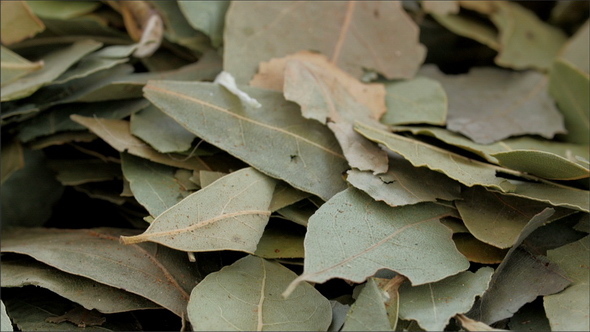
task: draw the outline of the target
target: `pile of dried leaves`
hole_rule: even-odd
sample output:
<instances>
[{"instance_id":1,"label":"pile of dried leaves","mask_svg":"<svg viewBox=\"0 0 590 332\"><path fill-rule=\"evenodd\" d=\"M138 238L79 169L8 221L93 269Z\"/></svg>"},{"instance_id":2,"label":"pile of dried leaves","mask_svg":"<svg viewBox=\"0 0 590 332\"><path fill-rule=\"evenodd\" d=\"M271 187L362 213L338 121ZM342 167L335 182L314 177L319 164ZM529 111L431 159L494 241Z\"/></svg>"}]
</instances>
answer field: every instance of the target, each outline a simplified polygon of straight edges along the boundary
<instances>
[{"instance_id":1,"label":"pile of dried leaves","mask_svg":"<svg viewBox=\"0 0 590 332\"><path fill-rule=\"evenodd\" d=\"M285 330L483 330L492 328L523 330L589 330L589 41L588 2L420 1L353 2L61 1L1 1L2 240L1 244L2 330Z\"/></svg>"}]
</instances>

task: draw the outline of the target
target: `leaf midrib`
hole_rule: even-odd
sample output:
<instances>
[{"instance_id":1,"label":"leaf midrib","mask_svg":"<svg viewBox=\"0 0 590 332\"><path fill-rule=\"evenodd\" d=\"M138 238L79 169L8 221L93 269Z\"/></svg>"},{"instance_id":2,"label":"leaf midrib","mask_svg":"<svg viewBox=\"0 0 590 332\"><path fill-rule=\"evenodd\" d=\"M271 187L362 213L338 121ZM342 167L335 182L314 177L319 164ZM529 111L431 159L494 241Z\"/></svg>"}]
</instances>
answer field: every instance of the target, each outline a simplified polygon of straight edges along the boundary
<instances>
[{"instance_id":1,"label":"leaf midrib","mask_svg":"<svg viewBox=\"0 0 590 332\"><path fill-rule=\"evenodd\" d=\"M346 158L341 154L331 150L323 146L304 137L295 134L286 130L263 123L234 113L229 110L196 98L188 96L184 94L176 92L149 84L145 86L144 91L151 90L174 96L194 102L229 115L237 119L278 132L284 135L291 136L297 140L302 141L308 144L344 160Z\"/></svg>"}]
</instances>

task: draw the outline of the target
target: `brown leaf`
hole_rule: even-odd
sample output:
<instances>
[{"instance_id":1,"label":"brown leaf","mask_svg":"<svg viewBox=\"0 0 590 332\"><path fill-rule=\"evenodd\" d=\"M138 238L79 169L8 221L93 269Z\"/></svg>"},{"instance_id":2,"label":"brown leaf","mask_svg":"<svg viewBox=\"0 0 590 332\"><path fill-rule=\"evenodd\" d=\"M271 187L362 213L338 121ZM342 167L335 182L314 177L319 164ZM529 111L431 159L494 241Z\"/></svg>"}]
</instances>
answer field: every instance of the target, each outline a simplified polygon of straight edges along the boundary
<instances>
[{"instance_id":1,"label":"brown leaf","mask_svg":"<svg viewBox=\"0 0 590 332\"><path fill-rule=\"evenodd\" d=\"M318 55L315 60L309 61L294 59L288 61L285 66L284 94L286 99L296 102L301 106L304 118L314 119L328 126L334 133L350 165L361 170L372 170L375 174L386 172L388 167L387 153L354 131L352 127L355 121L370 123L377 127L384 127L378 120L385 110L384 100L385 90L382 84L363 84L334 65L328 62L326 58ZM372 99L368 99L366 91L371 91ZM382 104L376 106L375 101Z\"/></svg>"},{"instance_id":2,"label":"brown leaf","mask_svg":"<svg viewBox=\"0 0 590 332\"><path fill-rule=\"evenodd\" d=\"M288 62L296 60L318 66L328 73L333 76L333 79L342 85L346 92L352 95L354 99L366 106L370 109L374 118L379 119L387 110L385 103L385 96L386 92L383 84L368 84L362 83L330 62L326 56L308 51L301 51L294 54L281 58L274 58L266 62L261 62L258 72L249 83L252 86L275 90L283 92L285 79L285 69Z\"/></svg>"}]
</instances>

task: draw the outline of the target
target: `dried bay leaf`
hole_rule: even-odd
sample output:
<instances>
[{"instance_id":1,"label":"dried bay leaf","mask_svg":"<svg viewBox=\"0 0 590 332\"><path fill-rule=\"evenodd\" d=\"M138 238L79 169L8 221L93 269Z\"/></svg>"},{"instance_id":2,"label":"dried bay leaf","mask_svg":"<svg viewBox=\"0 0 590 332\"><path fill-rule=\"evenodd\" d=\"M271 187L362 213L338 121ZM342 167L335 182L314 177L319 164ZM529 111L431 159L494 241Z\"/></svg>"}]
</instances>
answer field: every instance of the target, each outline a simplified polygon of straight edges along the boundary
<instances>
[{"instance_id":1,"label":"dried bay leaf","mask_svg":"<svg viewBox=\"0 0 590 332\"><path fill-rule=\"evenodd\" d=\"M570 63L561 59L557 59L554 63L549 76L549 92L556 102L563 114L566 129L567 129L566 139L570 142L584 144L590 144L590 139L588 133L590 130L590 97L588 93L590 89L590 75L575 67Z\"/></svg>"},{"instance_id":2,"label":"dried bay leaf","mask_svg":"<svg viewBox=\"0 0 590 332\"><path fill-rule=\"evenodd\" d=\"M195 82L189 83L166 81L152 81L144 89L146 97L164 112L197 136L239 158L266 174L278 178L303 191L312 193L326 199L346 188L345 182L340 175L348 166L334 138L324 126L301 117L297 106L285 100L280 93L262 89L243 87L244 91L262 104L262 108L255 108L243 105L237 97L216 84Z\"/></svg>"},{"instance_id":3,"label":"dried bay leaf","mask_svg":"<svg viewBox=\"0 0 590 332\"><path fill-rule=\"evenodd\" d=\"M417 286L412 286L406 283L401 286L399 290L400 302L399 314L401 319L410 320L416 320L421 327L428 331L442 331L449 322L452 317L459 313L464 313L469 311L475 301L476 297L481 296L487 288L493 273L493 269L489 267L484 267L474 272L466 271L433 283Z\"/></svg>"},{"instance_id":4,"label":"dried bay leaf","mask_svg":"<svg viewBox=\"0 0 590 332\"><path fill-rule=\"evenodd\" d=\"M143 94L142 90L147 81L153 79L170 79L194 81L213 79L220 69L221 59L214 52L208 52L198 62L189 64L177 69L161 72L153 72L133 73L134 68L127 64L120 64L108 69L102 70L90 75L57 85L51 85L43 88L31 97L30 101L44 108L54 105L81 102L89 103L103 101L142 98Z\"/></svg>"},{"instance_id":5,"label":"dried bay leaf","mask_svg":"<svg viewBox=\"0 0 590 332\"><path fill-rule=\"evenodd\" d=\"M162 153L181 152L189 150L193 141L196 136L188 131L171 118L165 114L153 105L149 105L148 107L132 115L130 122L130 128L133 135L138 137L150 144L153 148Z\"/></svg>"},{"instance_id":6,"label":"dried bay leaf","mask_svg":"<svg viewBox=\"0 0 590 332\"><path fill-rule=\"evenodd\" d=\"M209 38L203 32L193 29L183 14L176 1L145 1L155 8L162 18L166 28L164 32L166 39L185 47L194 52L200 53L204 53L211 49Z\"/></svg>"},{"instance_id":7,"label":"dried bay leaf","mask_svg":"<svg viewBox=\"0 0 590 332\"><path fill-rule=\"evenodd\" d=\"M21 287L29 285L46 288L80 305L89 310L95 309L103 313L114 313L150 309L162 308L143 297L127 292L121 289L108 286L83 277L67 273L31 259L23 259L19 260L2 260L2 287Z\"/></svg>"},{"instance_id":8,"label":"dried bay leaf","mask_svg":"<svg viewBox=\"0 0 590 332\"><path fill-rule=\"evenodd\" d=\"M83 40L53 52L43 57L44 67L8 84L2 88L0 100L6 101L24 98L29 96L43 86L50 83L74 64L87 54L99 48L103 44L92 40Z\"/></svg>"},{"instance_id":9,"label":"dried bay leaf","mask_svg":"<svg viewBox=\"0 0 590 332\"><path fill-rule=\"evenodd\" d=\"M14 331L12 324L11 325L11 320L6 311L6 308L3 301L0 301L0 330L5 331Z\"/></svg>"},{"instance_id":10,"label":"dried bay leaf","mask_svg":"<svg viewBox=\"0 0 590 332\"><path fill-rule=\"evenodd\" d=\"M330 302L309 284L297 289L291 298L285 299L281 297L281 293L296 276L293 272L277 263L253 256L246 256L233 264L209 275L193 289L188 307L188 317L195 331L230 330L270 331L285 330L303 330L326 331L331 321L332 312Z\"/></svg>"},{"instance_id":11,"label":"dried bay leaf","mask_svg":"<svg viewBox=\"0 0 590 332\"><path fill-rule=\"evenodd\" d=\"M387 112L381 117L381 122L389 125L414 124L421 123L437 125L443 125L446 123L447 109L447 96L441 84L434 80L424 77L416 77L410 80L387 83L385 83Z\"/></svg>"},{"instance_id":12,"label":"dried bay leaf","mask_svg":"<svg viewBox=\"0 0 590 332\"><path fill-rule=\"evenodd\" d=\"M33 12L41 18L49 18L66 20L86 14L91 13L100 6L100 2L90 1L79 2L75 1L57 1L54 0L50 1L27 1Z\"/></svg>"},{"instance_id":13,"label":"dried bay leaf","mask_svg":"<svg viewBox=\"0 0 590 332\"><path fill-rule=\"evenodd\" d=\"M572 279L572 284L561 293L545 296L543 300L545 309L552 330L561 330L582 331L590 329L590 319L588 315L590 308L590 302L588 295L590 291L588 262L590 261L590 237L587 236L577 241L569 244L549 251L547 253L549 260L559 265L565 272L568 278Z\"/></svg>"},{"instance_id":14,"label":"dried bay leaf","mask_svg":"<svg viewBox=\"0 0 590 332\"><path fill-rule=\"evenodd\" d=\"M89 102L117 99L137 98L143 96L142 89L149 80L162 80L167 79L185 81L193 81L212 80L219 72L221 68L221 60L215 52L206 52L198 62L189 64L178 69L162 72L134 73L108 81L108 80L96 86L77 98L76 101Z\"/></svg>"},{"instance_id":15,"label":"dried bay leaf","mask_svg":"<svg viewBox=\"0 0 590 332\"><path fill-rule=\"evenodd\" d=\"M447 177L442 174L424 168L414 167L407 161L401 158L390 158L388 172L380 175L374 175L369 172L365 172L354 169L347 171L347 181L355 187L365 192L376 200L384 202L391 206L409 205L427 201L436 202L438 198L451 201L460 198L460 193L461 189L460 184ZM416 179L420 179L419 183Z\"/></svg>"},{"instance_id":16,"label":"dried bay leaf","mask_svg":"<svg viewBox=\"0 0 590 332\"><path fill-rule=\"evenodd\" d=\"M0 162L1 160L1 183L3 184L12 174L25 166L23 151L22 146L18 140L12 140L4 139L0 142L2 143L0 151L1 155Z\"/></svg>"},{"instance_id":17,"label":"dried bay leaf","mask_svg":"<svg viewBox=\"0 0 590 332\"><path fill-rule=\"evenodd\" d=\"M237 250L253 253L268 221L271 213L268 209L276 181L251 168L246 168L225 176L199 191L190 195L158 216L144 233L139 235L121 238L123 243L130 244L148 241L159 243L178 250L194 252L199 251L230 250Z\"/></svg>"},{"instance_id":18,"label":"dried bay leaf","mask_svg":"<svg viewBox=\"0 0 590 332\"><path fill-rule=\"evenodd\" d=\"M353 188L349 188L335 196L319 208L309 221L304 245L306 253L304 272L290 285L284 294L290 294L301 281L324 282L333 278L340 278L355 282L361 282L381 269L389 269L404 275L415 285L436 281L464 270L468 267L468 262L457 250L451 238L451 230L439 223L439 219L452 214L451 209L434 203L424 203L393 208L381 202L377 202L365 194Z\"/></svg>"},{"instance_id":19,"label":"dried bay leaf","mask_svg":"<svg viewBox=\"0 0 590 332\"><path fill-rule=\"evenodd\" d=\"M1 59L0 66L1 73L0 78L0 82L2 86L14 81L30 73L41 69L44 64L42 61L31 62L12 51L4 46L0 46L0 55Z\"/></svg>"},{"instance_id":20,"label":"dried bay leaf","mask_svg":"<svg viewBox=\"0 0 590 332\"><path fill-rule=\"evenodd\" d=\"M361 286L362 288L356 300L352 305L346 316L342 331L394 331L395 326L391 326L386 307L386 303L389 299L389 295L379 287L374 278L369 278L365 284Z\"/></svg>"},{"instance_id":21,"label":"dried bay leaf","mask_svg":"<svg viewBox=\"0 0 590 332\"><path fill-rule=\"evenodd\" d=\"M568 286L571 282L557 264L551 262L544 256L532 254L520 245L533 231L548 221L554 213L553 209L548 208L532 217L522 230L517 240L493 275L489 287L467 315L472 318L487 324L491 324L500 320L511 317L524 304L532 301L540 295L547 295L559 292Z\"/></svg>"},{"instance_id":22,"label":"dried bay leaf","mask_svg":"<svg viewBox=\"0 0 590 332\"><path fill-rule=\"evenodd\" d=\"M352 76L328 61L326 56L308 51L300 51L282 58L274 58L266 62L260 63L259 71L250 82L249 85L252 86L280 91L284 91L286 70L286 67L289 62L299 63L301 65L307 64L311 66L310 69L318 71L322 78L323 82L318 82L324 86L337 85L338 89L337 93L328 91L324 91L324 97L320 97L320 101L329 97L329 94L336 95L331 97L338 97L339 92L349 96L364 106L362 110L365 116L367 116L378 119L386 112L386 107L384 99L385 92L382 84L378 83L369 84L360 82ZM309 105L312 112L307 113L303 111L304 116L310 118L314 118L322 123L326 123L326 118L330 113L335 111L332 106L327 106L325 110L315 105L321 105L321 101L314 105ZM309 98L297 91L293 90L289 92L300 99L304 100ZM348 117L354 116L355 112L349 109L345 109L344 112ZM292 76L291 78L292 83L295 82ZM315 90L309 92L316 94Z\"/></svg>"},{"instance_id":23,"label":"dried bay leaf","mask_svg":"<svg viewBox=\"0 0 590 332\"><path fill-rule=\"evenodd\" d=\"M35 15L29 6L26 1L5 1L0 3L0 7L1 19L0 38L3 45L10 45L32 37L45 29L43 22Z\"/></svg>"},{"instance_id":24,"label":"dried bay leaf","mask_svg":"<svg viewBox=\"0 0 590 332\"><path fill-rule=\"evenodd\" d=\"M489 17L495 26L497 31L484 23L483 20L476 20L465 15L449 15L433 14L434 18L442 25L456 34L473 39L499 52L494 61L500 66L519 70L526 69L536 69L545 71L549 69L553 60L566 38L565 34L555 27L544 22L533 12L518 4L507 1L482 1L474 2L464 1L459 4L466 8L480 12Z\"/></svg>"},{"instance_id":25,"label":"dried bay leaf","mask_svg":"<svg viewBox=\"0 0 590 332\"><path fill-rule=\"evenodd\" d=\"M132 313L122 313L115 315L109 315L107 320L100 326L95 326L79 327L76 325L65 321L59 324L48 322L47 319L51 320L64 315L73 307L81 308L73 303L49 291L42 289L35 289L25 288L14 296L6 300L7 309L13 322L20 330L27 331L118 331L142 331L141 325ZM96 311L91 313L100 319L103 315L96 315ZM83 319L78 321L81 325L87 321Z\"/></svg>"},{"instance_id":26,"label":"dried bay leaf","mask_svg":"<svg viewBox=\"0 0 590 332\"><path fill-rule=\"evenodd\" d=\"M332 308L332 321L328 329L329 332L336 332L340 331L344 323L347 313L350 308L350 305L341 303L335 300L330 300Z\"/></svg>"},{"instance_id":27,"label":"dried bay leaf","mask_svg":"<svg viewBox=\"0 0 590 332\"><path fill-rule=\"evenodd\" d=\"M137 245L124 245L119 242L119 236L136 234L136 231L108 228L70 230L66 229L35 228L3 230L1 251L24 254L67 273L82 276L103 284L128 291L146 298L181 316L185 314L190 292L197 282L196 268L188 262L185 254L152 243Z\"/></svg>"},{"instance_id":28,"label":"dried bay leaf","mask_svg":"<svg viewBox=\"0 0 590 332\"><path fill-rule=\"evenodd\" d=\"M514 190L514 186L508 181L495 176L497 168L491 165L477 161L413 139L394 134L359 123L355 123L355 130L373 141L383 144L389 149L401 155L417 167L425 166L432 170L440 172L470 187L476 185L480 185L493 188L505 192Z\"/></svg>"},{"instance_id":29,"label":"dried bay leaf","mask_svg":"<svg viewBox=\"0 0 590 332\"><path fill-rule=\"evenodd\" d=\"M432 66L425 66L420 71L421 75L435 79L443 85L448 97L448 107L447 128L453 131L461 133L477 143L484 144L489 144L511 136L526 134L535 134L550 138L559 133L565 133L562 116L547 92L548 80L545 75L533 71L525 72L513 72L492 68L472 68L469 73L458 75L445 75Z\"/></svg>"},{"instance_id":30,"label":"dried bay leaf","mask_svg":"<svg viewBox=\"0 0 590 332\"><path fill-rule=\"evenodd\" d=\"M471 262L483 264L498 264L502 262L508 250L506 249L501 249L485 243L479 240L467 232L465 233L458 233L453 234L453 240L458 250Z\"/></svg>"},{"instance_id":31,"label":"dried bay leaf","mask_svg":"<svg viewBox=\"0 0 590 332\"><path fill-rule=\"evenodd\" d=\"M156 217L182 200L184 197L189 195L189 192L183 189L181 185L177 183L175 176L176 168L152 162L148 160L130 155L126 153L121 153L121 166L124 176L130 184L130 188L137 201L147 209L151 216Z\"/></svg>"},{"instance_id":32,"label":"dried bay leaf","mask_svg":"<svg viewBox=\"0 0 590 332\"><path fill-rule=\"evenodd\" d=\"M532 68L542 70L548 70L551 66L553 60L566 40L565 34L560 30L540 20L539 17L532 12L518 4L506 1L492 2L495 9L490 18L498 28L499 32L499 41L501 45L498 56L494 59L497 65L519 70Z\"/></svg>"},{"instance_id":33,"label":"dried bay leaf","mask_svg":"<svg viewBox=\"0 0 590 332\"><path fill-rule=\"evenodd\" d=\"M211 40L212 46L217 48L221 46L223 39L224 24L225 20L225 15L231 1L177 1L180 9L187 21L193 28L202 32L208 36Z\"/></svg>"},{"instance_id":34,"label":"dried bay leaf","mask_svg":"<svg viewBox=\"0 0 590 332\"><path fill-rule=\"evenodd\" d=\"M559 53L559 58L564 61L568 62L581 71L585 73L590 73L590 52L589 48L590 38L590 21L587 20L565 44Z\"/></svg>"},{"instance_id":35,"label":"dried bay leaf","mask_svg":"<svg viewBox=\"0 0 590 332\"><path fill-rule=\"evenodd\" d=\"M455 204L465 225L474 236L481 241L502 249L508 248L516 244L521 233L531 218L549 206L547 204L518 197L503 195L501 193L491 192L481 187L474 187L472 188L466 188L463 192L463 200L457 200ZM573 210L562 208L556 208L556 213L546 220L551 221L556 220L573 213Z\"/></svg>"},{"instance_id":36,"label":"dried bay leaf","mask_svg":"<svg viewBox=\"0 0 590 332\"><path fill-rule=\"evenodd\" d=\"M224 34L224 69L234 75L239 84L246 84L254 75L259 62L285 56L301 50L315 50L328 56L331 62L356 77L361 77L364 69L371 69L383 74L387 78L411 78L425 57L425 47L418 42L418 28L404 11L399 2L334 2L292 1L290 2L259 2L255 4L232 3L228 9ZM264 12L263 16L258 14Z\"/></svg>"},{"instance_id":37,"label":"dried bay leaf","mask_svg":"<svg viewBox=\"0 0 590 332\"><path fill-rule=\"evenodd\" d=\"M387 152L383 150L355 131L352 123L344 122L339 122L335 123L329 122L328 126L334 133L335 137L339 142L345 156L350 166L362 170L371 171L375 174L385 173L388 167L387 156Z\"/></svg>"},{"instance_id":38,"label":"dried bay leaf","mask_svg":"<svg viewBox=\"0 0 590 332\"><path fill-rule=\"evenodd\" d=\"M498 32L492 27L470 17L462 15L448 14L444 15L440 14L431 14L434 19L440 24L455 34L475 40L497 51L501 46L498 39Z\"/></svg>"},{"instance_id":39,"label":"dried bay leaf","mask_svg":"<svg viewBox=\"0 0 590 332\"><path fill-rule=\"evenodd\" d=\"M285 65L284 94L286 99L297 103L301 106L303 117L310 119L314 119L328 126L334 133L350 166L363 170L372 170L375 174L387 172L387 153L368 141L353 130L352 125L355 121L367 122L376 127L382 126L378 121L384 107L373 102L365 103L367 93L363 94L352 92L374 90L371 94L376 96L377 100L382 100L384 93L383 85L377 84L364 84L342 71L334 65L328 62L326 58L318 55L319 59L311 61L304 61L296 59L289 60ZM356 95L361 95L359 99Z\"/></svg>"},{"instance_id":40,"label":"dried bay leaf","mask_svg":"<svg viewBox=\"0 0 590 332\"><path fill-rule=\"evenodd\" d=\"M582 179L590 177L590 169L568 159L551 153L539 151L521 150L519 149L510 151L491 154L497 159L500 165L509 168L538 176L544 178L554 180L573 180Z\"/></svg>"},{"instance_id":41,"label":"dried bay leaf","mask_svg":"<svg viewBox=\"0 0 590 332\"><path fill-rule=\"evenodd\" d=\"M515 191L510 193L504 193L508 195L525 198L550 204L559 207L564 207L580 211L589 212L590 208L590 191L578 189L555 184L542 183L524 182L513 181L516 187Z\"/></svg>"},{"instance_id":42,"label":"dried bay leaf","mask_svg":"<svg viewBox=\"0 0 590 332\"><path fill-rule=\"evenodd\" d=\"M156 151L145 143L131 134L130 129L129 122L124 120L106 119L85 117L74 114L69 117L77 123L84 125L119 152L124 152L159 163L170 166L192 170L207 169L209 168L199 157L193 156L186 158L184 156L175 154L162 154Z\"/></svg>"},{"instance_id":43,"label":"dried bay leaf","mask_svg":"<svg viewBox=\"0 0 590 332\"><path fill-rule=\"evenodd\" d=\"M38 137L50 135L62 132L71 131L84 130L84 126L71 120L70 115L75 114L87 117L93 117L117 119L122 119L144 108L150 104L146 99L129 99L131 100L111 101L88 103L75 103L64 105L55 106L44 111L32 118L21 123L17 137L23 142L28 142Z\"/></svg>"},{"instance_id":44,"label":"dried bay leaf","mask_svg":"<svg viewBox=\"0 0 590 332\"><path fill-rule=\"evenodd\" d=\"M486 160L492 163L499 164L498 160L492 155L496 153L505 152L516 150L528 150L544 152L563 157L573 161L578 157L586 159L590 159L590 151L587 145L555 141L526 136L509 138L490 144L479 144L461 135L443 128L415 126L397 126L392 128L394 132L404 132L409 131L416 135L422 135L434 137L444 142L476 154L482 157Z\"/></svg>"},{"instance_id":45,"label":"dried bay leaf","mask_svg":"<svg viewBox=\"0 0 590 332\"><path fill-rule=\"evenodd\" d=\"M306 198L310 196L310 194L299 190L294 188L287 184L281 181L276 185L270 205L269 210L273 212L283 208L289 206Z\"/></svg>"},{"instance_id":46,"label":"dried bay leaf","mask_svg":"<svg viewBox=\"0 0 590 332\"><path fill-rule=\"evenodd\" d=\"M128 61L128 57L138 48L138 44L132 44L130 45L115 45L106 47L100 50L87 55L81 59L75 66L69 69L50 84L62 84L74 79L81 78L102 70L108 69Z\"/></svg>"}]
</instances>

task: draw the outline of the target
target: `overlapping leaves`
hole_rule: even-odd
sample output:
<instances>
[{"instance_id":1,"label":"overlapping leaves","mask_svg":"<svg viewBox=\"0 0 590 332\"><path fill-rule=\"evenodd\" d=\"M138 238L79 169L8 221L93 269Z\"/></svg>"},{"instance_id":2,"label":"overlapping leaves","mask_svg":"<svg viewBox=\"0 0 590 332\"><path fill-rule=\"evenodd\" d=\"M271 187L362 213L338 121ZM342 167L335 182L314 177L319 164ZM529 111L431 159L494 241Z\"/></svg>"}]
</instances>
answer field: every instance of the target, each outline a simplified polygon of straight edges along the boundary
<instances>
[{"instance_id":1,"label":"overlapping leaves","mask_svg":"<svg viewBox=\"0 0 590 332\"><path fill-rule=\"evenodd\" d=\"M589 192L588 99L588 22L563 15L582 11L569 2L556 4L549 21L517 3L501 1L341 2L237 2L145 1L125 2L2 2L2 311L2 330L67 329L140 330L151 329L236 330L415 330L519 328L525 318L543 329L588 329L587 273Z\"/></svg>"}]
</instances>

